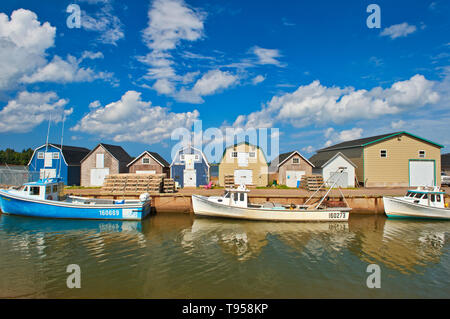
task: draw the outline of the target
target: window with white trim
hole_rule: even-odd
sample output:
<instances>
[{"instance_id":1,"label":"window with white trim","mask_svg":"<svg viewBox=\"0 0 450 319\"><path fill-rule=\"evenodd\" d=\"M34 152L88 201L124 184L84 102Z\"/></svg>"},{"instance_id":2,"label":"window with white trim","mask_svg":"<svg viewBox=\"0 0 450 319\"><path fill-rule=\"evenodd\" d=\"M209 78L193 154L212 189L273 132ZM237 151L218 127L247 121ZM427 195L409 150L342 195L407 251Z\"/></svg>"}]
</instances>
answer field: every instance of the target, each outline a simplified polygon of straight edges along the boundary
<instances>
[{"instance_id":1,"label":"window with white trim","mask_svg":"<svg viewBox=\"0 0 450 319\"><path fill-rule=\"evenodd\" d=\"M425 157L426 154L424 150L419 150L418 154L419 158L425 158Z\"/></svg>"},{"instance_id":2,"label":"window with white trim","mask_svg":"<svg viewBox=\"0 0 450 319\"><path fill-rule=\"evenodd\" d=\"M383 149L381 150L380 151L380 157L383 158L387 158L387 150Z\"/></svg>"},{"instance_id":3,"label":"window with white trim","mask_svg":"<svg viewBox=\"0 0 450 319\"><path fill-rule=\"evenodd\" d=\"M300 162L299 158L293 158L293 164L299 164Z\"/></svg>"},{"instance_id":4,"label":"window with white trim","mask_svg":"<svg viewBox=\"0 0 450 319\"><path fill-rule=\"evenodd\" d=\"M238 156L238 152L233 151L231 154L232 159L233 158L237 158Z\"/></svg>"},{"instance_id":5,"label":"window with white trim","mask_svg":"<svg viewBox=\"0 0 450 319\"><path fill-rule=\"evenodd\" d=\"M57 152L53 152L52 157L54 159L59 159L59 153Z\"/></svg>"},{"instance_id":6,"label":"window with white trim","mask_svg":"<svg viewBox=\"0 0 450 319\"><path fill-rule=\"evenodd\" d=\"M251 158L255 158L256 156L256 152L249 152L249 157Z\"/></svg>"},{"instance_id":7,"label":"window with white trim","mask_svg":"<svg viewBox=\"0 0 450 319\"><path fill-rule=\"evenodd\" d=\"M38 152L37 157L38 155L38 159L44 159L44 152Z\"/></svg>"},{"instance_id":8,"label":"window with white trim","mask_svg":"<svg viewBox=\"0 0 450 319\"><path fill-rule=\"evenodd\" d=\"M195 154L195 160L199 160L199 155L197 154Z\"/></svg>"},{"instance_id":9,"label":"window with white trim","mask_svg":"<svg viewBox=\"0 0 450 319\"><path fill-rule=\"evenodd\" d=\"M148 158L144 157L142 160L142 164L150 164L150 158Z\"/></svg>"},{"instance_id":10,"label":"window with white trim","mask_svg":"<svg viewBox=\"0 0 450 319\"><path fill-rule=\"evenodd\" d=\"M183 161L185 160L185 155L183 154L180 155L180 160Z\"/></svg>"}]
</instances>

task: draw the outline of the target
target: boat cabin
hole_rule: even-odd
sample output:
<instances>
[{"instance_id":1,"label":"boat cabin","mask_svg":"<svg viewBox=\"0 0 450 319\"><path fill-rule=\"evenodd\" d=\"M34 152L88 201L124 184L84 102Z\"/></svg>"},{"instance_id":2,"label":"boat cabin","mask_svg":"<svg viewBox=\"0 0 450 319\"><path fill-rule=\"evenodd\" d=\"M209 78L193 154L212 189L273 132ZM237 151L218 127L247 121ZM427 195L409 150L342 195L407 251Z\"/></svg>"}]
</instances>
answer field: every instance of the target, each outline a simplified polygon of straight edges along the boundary
<instances>
[{"instance_id":1,"label":"boat cabin","mask_svg":"<svg viewBox=\"0 0 450 319\"><path fill-rule=\"evenodd\" d=\"M214 202L220 203L226 205L240 207L248 207L248 194L249 190L244 186L246 185L242 185L237 188L226 189L224 195L220 197L210 197L210 200Z\"/></svg>"},{"instance_id":2,"label":"boat cabin","mask_svg":"<svg viewBox=\"0 0 450 319\"><path fill-rule=\"evenodd\" d=\"M14 191L14 193L37 199L48 200L59 200L60 196L61 198L64 187L64 183L61 179L57 178L52 178L50 179L46 179L35 182L27 183L21 186L19 190Z\"/></svg>"},{"instance_id":3,"label":"boat cabin","mask_svg":"<svg viewBox=\"0 0 450 319\"><path fill-rule=\"evenodd\" d=\"M405 194L404 199L416 204L418 204L433 207L444 208L445 206L444 200L445 192L439 191L439 187L435 187L431 190L423 187L419 187L418 189L414 190L408 190L406 196Z\"/></svg>"}]
</instances>

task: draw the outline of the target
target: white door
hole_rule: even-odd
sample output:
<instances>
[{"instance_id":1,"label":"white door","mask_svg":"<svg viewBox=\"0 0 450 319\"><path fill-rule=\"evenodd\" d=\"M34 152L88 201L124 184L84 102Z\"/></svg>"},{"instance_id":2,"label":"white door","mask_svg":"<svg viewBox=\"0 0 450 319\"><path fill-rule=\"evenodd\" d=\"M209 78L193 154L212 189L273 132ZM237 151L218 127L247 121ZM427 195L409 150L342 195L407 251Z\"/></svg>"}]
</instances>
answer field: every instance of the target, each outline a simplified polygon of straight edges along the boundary
<instances>
[{"instance_id":1,"label":"white door","mask_svg":"<svg viewBox=\"0 0 450 319\"><path fill-rule=\"evenodd\" d=\"M409 183L410 186L435 186L435 170L434 161L409 161L409 172L410 176Z\"/></svg>"},{"instance_id":2,"label":"white door","mask_svg":"<svg viewBox=\"0 0 450 319\"><path fill-rule=\"evenodd\" d=\"M91 186L102 186L105 178L108 174L109 176L109 168L94 168L96 169L91 169Z\"/></svg>"},{"instance_id":3,"label":"white door","mask_svg":"<svg viewBox=\"0 0 450 319\"><path fill-rule=\"evenodd\" d=\"M238 155L238 166L243 167L247 167L248 165L249 153L243 152L239 152Z\"/></svg>"},{"instance_id":4,"label":"white door","mask_svg":"<svg viewBox=\"0 0 450 319\"><path fill-rule=\"evenodd\" d=\"M195 158L195 154L185 154L185 169L188 170L194 170Z\"/></svg>"},{"instance_id":5,"label":"white door","mask_svg":"<svg viewBox=\"0 0 450 319\"><path fill-rule=\"evenodd\" d=\"M252 175L253 171L251 170L235 170L234 173L234 183L237 185L246 184L244 185L249 185L253 184L253 177Z\"/></svg>"},{"instance_id":6,"label":"white door","mask_svg":"<svg viewBox=\"0 0 450 319\"><path fill-rule=\"evenodd\" d=\"M305 175L305 171L286 171L286 186L291 187L297 187L297 182L300 181L302 176Z\"/></svg>"},{"instance_id":7,"label":"white door","mask_svg":"<svg viewBox=\"0 0 450 319\"><path fill-rule=\"evenodd\" d=\"M44 163L44 167L52 167L52 165L53 153L49 152L46 152L45 155Z\"/></svg>"},{"instance_id":8,"label":"white door","mask_svg":"<svg viewBox=\"0 0 450 319\"><path fill-rule=\"evenodd\" d=\"M56 169L40 169L40 179L49 178L55 178L56 176Z\"/></svg>"},{"instance_id":9,"label":"white door","mask_svg":"<svg viewBox=\"0 0 450 319\"><path fill-rule=\"evenodd\" d=\"M104 169L104 154L96 154L96 168L102 169L103 167Z\"/></svg>"},{"instance_id":10,"label":"white door","mask_svg":"<svg viewBox=\"0 0 450 319\"><path fill-rule=\"evenodd\" d=\"M156 174L156 171L154 170L138 170L137 169L136 174Z\"/></svg>"},{"instance_id":11,"label":"white door","mask_svg":"<svg viewBox=\"0 0 450 319\"><path fill-rule=\"evenodd\" d=\"M196 187L196 170L184 170L184 176L183 183L184 187Z\"/></svg>"}]
</instances>

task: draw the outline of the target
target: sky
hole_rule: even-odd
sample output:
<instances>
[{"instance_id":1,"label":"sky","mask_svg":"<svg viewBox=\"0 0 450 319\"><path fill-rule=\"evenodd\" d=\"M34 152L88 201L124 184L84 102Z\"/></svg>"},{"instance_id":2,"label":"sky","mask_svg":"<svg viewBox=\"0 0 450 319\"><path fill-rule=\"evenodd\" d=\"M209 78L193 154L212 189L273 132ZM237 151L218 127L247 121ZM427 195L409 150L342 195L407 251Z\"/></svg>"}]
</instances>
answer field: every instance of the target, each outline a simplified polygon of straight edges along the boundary
<instances>
[{"instance_id":1,"label":"sky","mask_svg":"<svg viewBox=\"0 0 450 319\"><path fill-rule=\"evenodd\" d=\"M182 128L193 131L194 124L200 121L203 130L212 129L225 133L226 129L242 130L268 128L278 143L280 153L297 150L309 158L318 149L348 140L399 131L406 131L443 145L442 153L448 153L450 148L450 3L446 1L360 1L317 1L151 0L122 1L116 0L5 0L0 5L0 149L10 147L19 150L44 144L50 122L49 141L90 148L101 142L120 145L133 157L147 150L158 152L170 162L173 146L180 142L171 136ZM210 142L223 151L226 140L204 138L202 148ZM368 10L369 4L377 4L379 11Z\"/></svg>"}]
</instances>

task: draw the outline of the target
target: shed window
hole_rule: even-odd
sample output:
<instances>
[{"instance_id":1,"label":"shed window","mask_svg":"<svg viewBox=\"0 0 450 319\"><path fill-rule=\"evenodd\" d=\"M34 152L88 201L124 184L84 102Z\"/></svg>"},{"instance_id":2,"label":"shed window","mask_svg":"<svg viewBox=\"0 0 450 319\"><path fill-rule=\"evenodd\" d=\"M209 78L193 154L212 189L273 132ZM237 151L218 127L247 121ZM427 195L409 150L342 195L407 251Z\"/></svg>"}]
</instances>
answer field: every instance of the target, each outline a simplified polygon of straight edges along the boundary
<instances>
[{"instance_id":1,"label":"shed window","mask_svg":"<svg viewBox=\"0 0 450 319\"><path fill-rule=\"evenodd\" d=\"M425 151L423 150L419 150L419 155L418 153L419 158L425 158Z\"/></svg>"},{"instance_id":2,"label":"shed window","mask_svg":"<svg viewBox=\"0 0 450 319\"><path fill-rule=\"evenodd\" d=\"M53 159L59 159L59 153L57 152L53 152L53 156L52 154Z\"/></svg>"},{"instance_id":3,"label":"shed window","mask_svg":"<svg viewBox=\"0 0 450 319\"><path fill-rule=\"evenodd\" d=\"M237 158L238 156L238 152L232 152L231 155L232 158Z\"/></svg>"},{"instance_id":4,"label":"shed window","mask_svg":"<svg viewBox=\"0 0 450 319\"><path fill-rule=\"evenodd\" d=\"M195 154L195 160L199 160L199 155L197 154Z\"/></svg>"},{"instance_id":5,"label":"shed window","mask_svg":"<svg viewBox=\"0 0 450 319\"><path fill-rule=\"evenodd\" d=\"M299 162L299 158L293 158L293 164L299 164L300 160Z\"/></svg>"},{"instance_id":6,"label":"shed window","mask_svg":"<svg viewBox=\"0 0 450 319\"><path fill-rule=\"evenodd\" d=\"M150 164L150 159L148 158L143 158L142 161L143 164Z\"/></svg>"},{"instance_id":7,"label":"shed window","mask_svg":"<svg viewBox=\"0 0 450 319\"><path fill-rule=\"evenodd\" d=\"M249 152L249 157L254 158L255 158L256 154L255 152Z\"/></svg>"},{"instance_id":8,"label":"shed window","mask_svg":"<svg viewBox=\"0 0 450 319\"><path fill-rule=\"evenodd\" d=\"M387 158L387 150L380 150L380 157L383 158Z\"/></svg>"},{"instance_id":9,"label":"shed window","mask_svg":"<svg viewBox=\"0 0 450 319\"><path fill-rule=\"evenodd\" d=\"M38 154L38 159L44 159L44 152L38 152L38 153L37 156Z\"/></svg>"},{"instance_id":10,"label":"shed window","mask_svg":"<svg viewBox=\"0 0 450 319\"><path fill-rule=\"evenodd\" d=\"M183 154L180 155L180 160L183 161L185 160L185 155Z\"/></svg>"}]
</instances>

